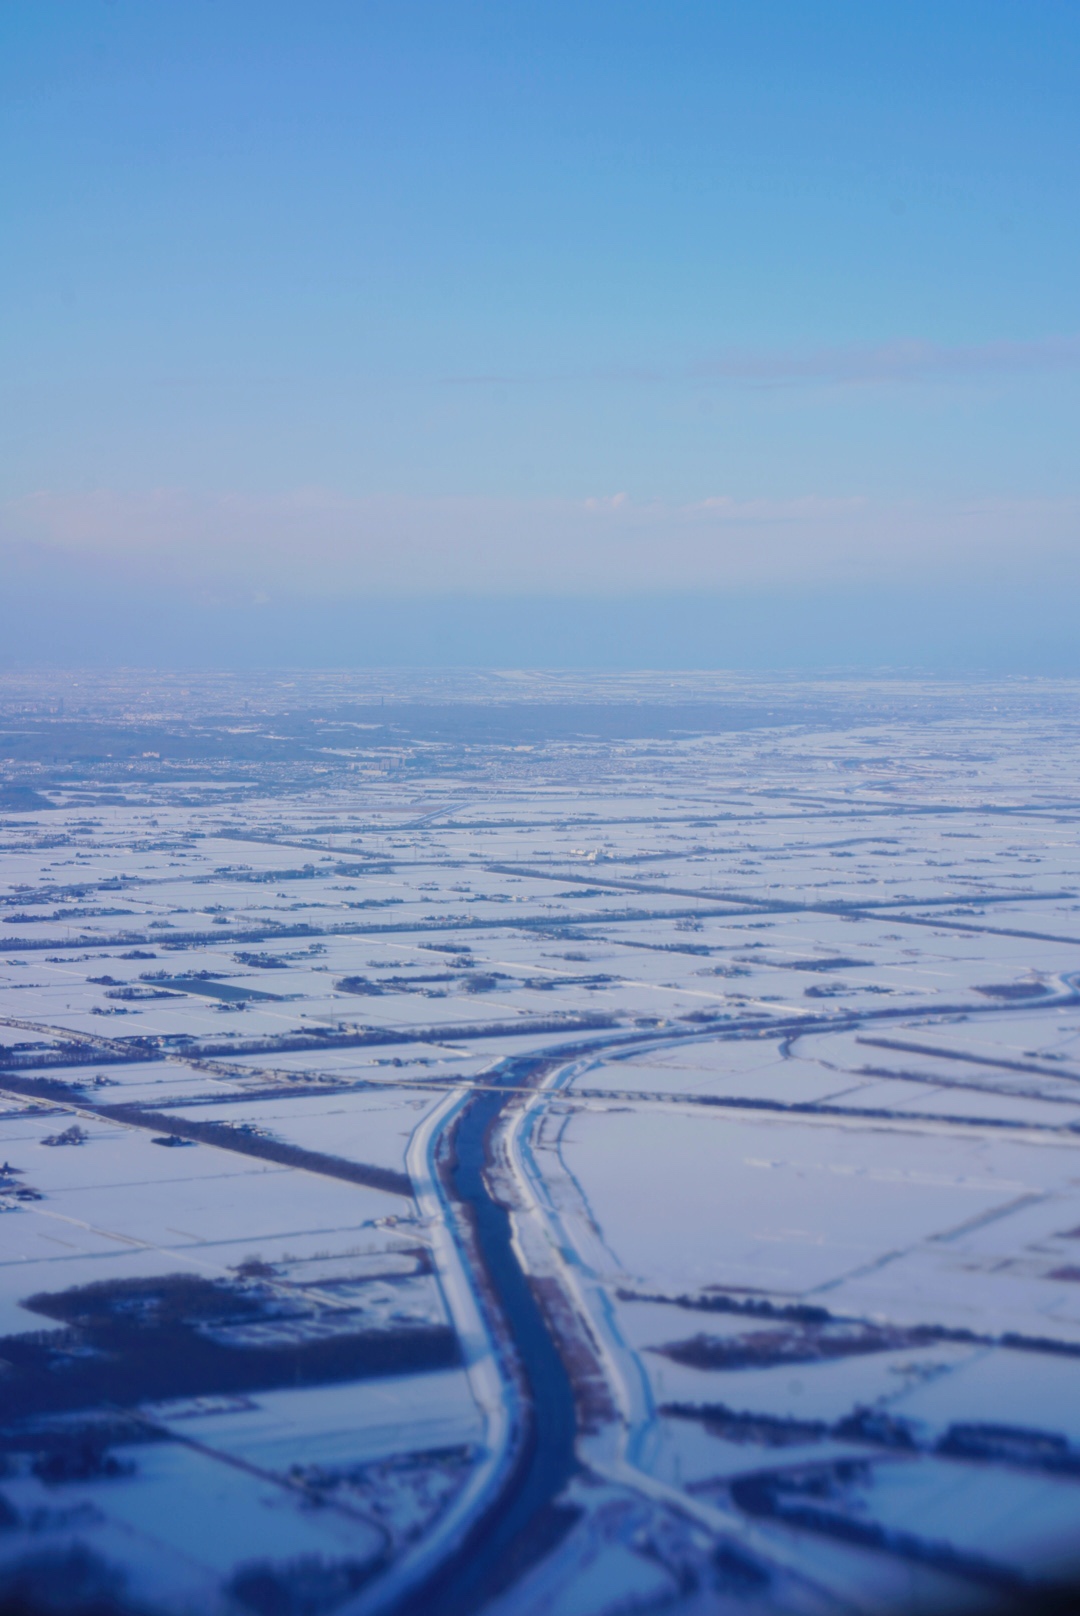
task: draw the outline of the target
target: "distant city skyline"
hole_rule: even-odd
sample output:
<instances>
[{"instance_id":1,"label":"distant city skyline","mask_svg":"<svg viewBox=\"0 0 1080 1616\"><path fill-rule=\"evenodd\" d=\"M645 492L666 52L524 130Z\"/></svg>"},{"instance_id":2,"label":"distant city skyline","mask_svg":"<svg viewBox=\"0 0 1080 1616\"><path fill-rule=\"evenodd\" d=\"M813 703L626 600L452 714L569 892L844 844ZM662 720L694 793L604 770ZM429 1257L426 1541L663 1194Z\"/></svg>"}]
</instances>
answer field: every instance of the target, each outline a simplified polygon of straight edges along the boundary
<instances>
[{"instance_id":1,"label":"distant city skyline","mask_svg":"<svg viewBox=\"0 0 1080 1616\"><path fill-rule=\"evenodd\" d=\"M1060 0L865 7L844 3L520 5L186 0L184 7L21 1L2 16L7 230L0 539L6 656L31 660L408 661L505 662L513 649L536 664L757 666L900 663L1080 672L1071 623L1080 557L1080 219L1078 211L1080 16Z\"/></svg>"}]
</instances>

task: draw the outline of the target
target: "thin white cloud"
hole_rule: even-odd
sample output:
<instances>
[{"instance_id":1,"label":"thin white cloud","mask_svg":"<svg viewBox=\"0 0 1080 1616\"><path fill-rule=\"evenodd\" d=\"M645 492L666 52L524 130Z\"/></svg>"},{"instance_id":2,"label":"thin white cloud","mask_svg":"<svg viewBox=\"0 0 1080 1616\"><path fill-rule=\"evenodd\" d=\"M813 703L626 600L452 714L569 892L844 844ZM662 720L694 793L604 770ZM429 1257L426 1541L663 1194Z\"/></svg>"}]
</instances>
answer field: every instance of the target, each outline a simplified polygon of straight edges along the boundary
<instances>
[{"instance_id":1,"label":"thin white cloud","mask_svg":"<svg viewBox=\"0 0 1080 1616\"><path fill-rule=\"evenodd\" d=\"M1080 370L1080 336L1058 335L1030 341L1003 341L947 345L921 339L899 340L881 344L857 344L781 350L730 349L690 365L687 374L693 378L779 385L822 383L854 385L890 382L925 382L937 379L986 379L1007 374Z\"/></svg>"},{"instance_id":2,"label":"thin white cloud","mask_svg":"<svg viewBox=\"0 0 1080 1616\"><path fill-rule=\"evenodd\" d=\"M629 385L708 383L764 387L855 386L957 382L988 384L1023 375L1080 372L1080 334L1056 334L1030 340L1000 340L963 344L947 344L921 338L900 338L884 342L782 347L727 347L688 362L618 363L579 373L444 376L446 385L522 385L558 382L578 385L587 380Z\"/></svg>"},{"instance_id":3,"label":"thin white cloud","mask_svg":"<svg viewBox=\"0 0 1080 1616\"><path fill-rule=\"evenodd\" d=\"M0 565L15 570L25 566L86 567L97 573L216 599L330 598L412 593L622 594L660 590L716 590L930 582L1030 578L1038 569L1062 579L1075 573L1080 552L1080 500L1032 500L922 503L811 495L790 499L740 499L722 494L688 503L636 502L623 493L576 500L350 498L327 490L303 489L277 497L226 494L197 496L174 490L72 494L40 492L7 505L0 528Z\"/></svg>"}]
</instances>

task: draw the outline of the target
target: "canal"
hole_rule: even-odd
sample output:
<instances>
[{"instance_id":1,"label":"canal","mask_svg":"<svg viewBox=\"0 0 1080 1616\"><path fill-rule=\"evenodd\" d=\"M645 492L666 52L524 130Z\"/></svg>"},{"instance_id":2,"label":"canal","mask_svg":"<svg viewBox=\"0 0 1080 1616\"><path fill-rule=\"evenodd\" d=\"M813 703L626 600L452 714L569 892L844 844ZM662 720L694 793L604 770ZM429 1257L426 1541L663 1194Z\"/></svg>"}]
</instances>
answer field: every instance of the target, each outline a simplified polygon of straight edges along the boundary
<instances>
[{"instance_id":1,"label":"canal","mask_svg":"<svg viewBox=\"0 0 1080 1616\"><path fill-rule=\"evenodd\" d=\"M481 1262L517 1352L529 1402L522 1450L506 1490L451 1562L406 1602L409 1616L468 1616L557 1536L560 1521L552 1505L577 1467L574 1450L576 1420L573 1388L561 1357L513 1247L509 1214L490 1195L484 1173L489 1132L511 1096L493 1089L476 1095L459 1115L453 1136L455 1162L451 1173L456 1199L471 1209ZM541 1062L529 1058L507 1061L498 1073L498 1082L512 1088L522 1085Z\"/></svg>"}]
</instances>

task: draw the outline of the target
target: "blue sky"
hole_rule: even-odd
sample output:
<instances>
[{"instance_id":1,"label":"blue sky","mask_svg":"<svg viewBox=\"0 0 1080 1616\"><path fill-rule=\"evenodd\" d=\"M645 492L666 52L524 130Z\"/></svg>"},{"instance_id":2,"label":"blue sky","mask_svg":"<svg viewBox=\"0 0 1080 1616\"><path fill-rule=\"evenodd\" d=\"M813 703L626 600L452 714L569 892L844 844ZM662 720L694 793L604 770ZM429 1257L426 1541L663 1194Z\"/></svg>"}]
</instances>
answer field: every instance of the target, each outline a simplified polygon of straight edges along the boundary
<instances>
[{"instance_id":1,"label":"blue sky","mask_svg":"<svg viewBox=\"0 0 1080 1616\"><path fill-rule=\"evenodd\" d=\"M690 3L463 4L458 0L183 0L12 0L0 10L4 187L2 549L25 654L45 654L64 591L92 584L102 599L211 612L226 638L233 610L421 598L525 600L659 598L943 598L976 582L1001 598L987 607L989 648L1021 586L1038 621L1037 571L1076 590L1080 418L1080 12L1070 0Z\"/></svg>"}]
</instances>

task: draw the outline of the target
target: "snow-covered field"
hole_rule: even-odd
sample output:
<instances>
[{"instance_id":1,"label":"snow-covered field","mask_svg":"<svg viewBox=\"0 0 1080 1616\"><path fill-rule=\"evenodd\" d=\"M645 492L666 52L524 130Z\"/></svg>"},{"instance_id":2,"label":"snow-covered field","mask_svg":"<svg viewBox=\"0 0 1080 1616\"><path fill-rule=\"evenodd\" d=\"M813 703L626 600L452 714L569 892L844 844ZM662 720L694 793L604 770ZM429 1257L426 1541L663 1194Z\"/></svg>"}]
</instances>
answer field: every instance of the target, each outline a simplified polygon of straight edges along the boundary
<instances>
[{"instance_id":1,"label":"snow-covered field","mask_svg":"<svg viewBox=\"0 0 1080 1616\"><path fill-rule=\"evenodd\" d=\"M1010 1609L1080 1577L1080 688L1066 683L805 685L685 677L249 681L24 680L0 677L0 1263L0 1594L144 1612L380 1612L419 1598L434 1616L614 1616L620 1611ZM453 1140L468 1110L497 1088L483 1194L512 1214L513 1247L576 1396L578 1475L513 1503L549 1411L475 1217L462 1211ZM463 1545L482 1568L470 1585L455 1568Z\"/></svg>"}]
</instances>

